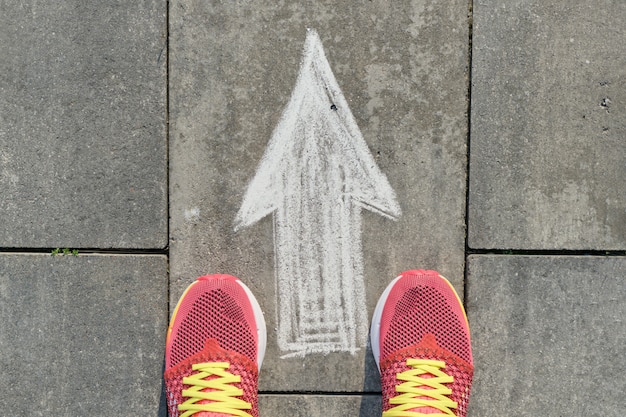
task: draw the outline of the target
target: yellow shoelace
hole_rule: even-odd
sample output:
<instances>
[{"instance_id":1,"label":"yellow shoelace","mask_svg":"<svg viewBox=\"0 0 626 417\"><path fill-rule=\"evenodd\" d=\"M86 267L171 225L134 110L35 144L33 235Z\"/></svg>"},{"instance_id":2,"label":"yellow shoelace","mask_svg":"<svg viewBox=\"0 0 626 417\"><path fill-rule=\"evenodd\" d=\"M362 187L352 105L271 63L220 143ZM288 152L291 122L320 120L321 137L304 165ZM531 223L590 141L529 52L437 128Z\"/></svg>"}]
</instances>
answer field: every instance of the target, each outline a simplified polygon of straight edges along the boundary
<instances>
[{"instance_id":1,"label":"yellow shoelace","mask_svg":"<svg viewBox=\"0 0 626 417\"><path fill-rule=\"evenodd\" d=\"M442 384L451 383L455 380L441 369L445 367L445 362L433 360L413 359L408 359L407 364L411 369L397 374L397 380L407 381L395 387L396 391L401 394L390 399L389 403L398 405L383 413L383 417L424 417L447 416L456 416L452 410L457 408L457 404L448 397L453 391ZM417 412L407 411L419 407L431 407L440 410L441 414L425 414ZM427 379L420 376L426 374L433 375Z\"/></svg>"},{"instance_id":2,"label":"yellow shoelace","mask_svg":"<svg viewBox=\"0 0 626 417\"><path fill-rule=\"evenodd\" d=\"M244 411L252 408L251 404L237 397L243 396L243 391L230 384L240 382L241 378L227 371L230 365L228 362L215 362L213 363L206 363L196 364L192 366L193 370L198 372L188 377L183 378L183 384L190 385L189 389L183 390L182 396L190 398L178 406L178 411L186 411L179 417L190 417L199 412L212 412L244 417L253 417ZM198 403L204 400L212 401L208 403ZM206 379L211 376L215 376L218 378ZM202 391L208 388L214 391Z\"/></svg>"}]
</instances>

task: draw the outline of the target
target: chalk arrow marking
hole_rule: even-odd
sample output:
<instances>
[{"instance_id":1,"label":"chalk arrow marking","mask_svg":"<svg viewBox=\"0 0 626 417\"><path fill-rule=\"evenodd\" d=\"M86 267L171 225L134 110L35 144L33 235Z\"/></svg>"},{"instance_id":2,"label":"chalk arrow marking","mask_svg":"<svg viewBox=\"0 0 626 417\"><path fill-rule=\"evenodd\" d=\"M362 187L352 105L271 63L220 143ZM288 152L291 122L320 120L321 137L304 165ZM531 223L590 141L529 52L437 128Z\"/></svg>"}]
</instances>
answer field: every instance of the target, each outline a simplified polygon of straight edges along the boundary
<instances>
[{"instance_id":1,"label":"chalk arrow marking","mask_svg":"<svg viewBox=\"0 0 626 417\"><path fill-rule=\"evenodd\" d=\"M275 271L278 291L278 345L286 356L338 351L354 353L366 343L368 323L365 300L361 236L361 208L367 209L394 220L402 214L394 191L376 164L331 70L318 35L314 30L308 30L298 77L290 99L271 138L254 177L249 184L235 222L235 231L247 227L272 213L274 221Z\"/></svg>"}]
</instances>

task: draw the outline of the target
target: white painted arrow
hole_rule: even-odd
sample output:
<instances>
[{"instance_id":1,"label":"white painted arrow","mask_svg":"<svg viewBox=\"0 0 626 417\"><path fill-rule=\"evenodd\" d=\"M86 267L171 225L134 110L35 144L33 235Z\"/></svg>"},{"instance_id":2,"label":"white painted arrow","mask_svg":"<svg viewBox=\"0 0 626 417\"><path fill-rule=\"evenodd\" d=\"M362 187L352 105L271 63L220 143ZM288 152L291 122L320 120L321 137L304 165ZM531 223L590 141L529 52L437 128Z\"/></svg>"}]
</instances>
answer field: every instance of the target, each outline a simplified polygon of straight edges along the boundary
<instances>
[{"instance_id":1,"label":"white painted arrow","mask_svg":"<svg viewBox=\"0 0 626 417\"><path fill-rule=\"evenodd\" d=\"M327 61L319 38L315 30L308 30L299 74L291 97L271 138L255 175L250 183L235 221L235 230L249 226L272 213L274 220L275 269L278 292L278 343L285 356L341 351L354 353L366 342L368 323L365 300L361 237L361 209L365 208L394 220L402 214L394 192L372 157Z\"/></svg>"}]
</instances>

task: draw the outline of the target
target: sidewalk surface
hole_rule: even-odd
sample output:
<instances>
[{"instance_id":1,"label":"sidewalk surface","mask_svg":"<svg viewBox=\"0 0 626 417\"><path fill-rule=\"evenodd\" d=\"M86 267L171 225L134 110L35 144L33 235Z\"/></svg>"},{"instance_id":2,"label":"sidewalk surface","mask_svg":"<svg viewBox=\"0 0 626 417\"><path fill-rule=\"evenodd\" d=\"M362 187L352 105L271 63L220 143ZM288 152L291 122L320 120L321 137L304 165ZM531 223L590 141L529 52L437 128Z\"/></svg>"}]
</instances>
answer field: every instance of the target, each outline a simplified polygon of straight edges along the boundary
<instances>
[{"instance_id":1,"label":"sidewalk surface","mask_svg":"<svg viewBox=\"0 0 626 417\"><path fill-rule=\"evenodd\" d=\"M476 372L468 416L622 416L626 389L626 106L626 3L618 1L450 1L444 5L436 1L200 2L185 0L126 2L63 2L2 2L0 6L0 363L0 414L16 416L166 416L162 378L165 332L171 310L186 286L201 274L220 272L239 276L258 297L268 325L268 349L260 377L260 411L262 416L380 416L381 401L378 373L366 339L366 326L382 289L402 270L437 269L452 282L465 302L471 326ZM300 275L283 273L286 262ZM290 117L312 128L299 130ZM286 137L289 145L267 146Z\"/></svg>"}]
</instances>

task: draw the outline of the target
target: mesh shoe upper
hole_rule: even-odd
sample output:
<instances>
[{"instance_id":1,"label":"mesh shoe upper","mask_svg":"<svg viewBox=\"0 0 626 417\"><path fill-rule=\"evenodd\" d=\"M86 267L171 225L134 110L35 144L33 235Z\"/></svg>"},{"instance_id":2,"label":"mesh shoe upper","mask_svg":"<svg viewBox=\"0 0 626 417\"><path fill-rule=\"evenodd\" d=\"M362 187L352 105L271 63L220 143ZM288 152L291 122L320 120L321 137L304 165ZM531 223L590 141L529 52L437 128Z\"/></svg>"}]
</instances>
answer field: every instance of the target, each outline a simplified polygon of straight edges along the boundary
<instances>
[{"instance_id":1,"label":"mesh shoe upper","mask_svg":"<svg viewBox=\"0 0 626 417\"><path fill-rule=\"evenodd\" d=\"M399 395L398 386L405 382L397 377L412 369L407 363L409 358L441 361L445 362L444 373L452 377L454 381L443 384L452 391L446 396L457 403L454 411L456 416L465 417L473 373L473 363L468 322L460 301L451 285L435 271L406 271L390 284L379 301L372 324L372 346L381 374L383 390L383 410L387 411L395 406L389 401ZM438 409L422 405L414 407L411 411L425 414L442 413ZM426 396L414 395L414 398L431 400ZM425 374L424 378L433 377Z\"/></svg>"},{"instance_id":2,"label":"mesh shoe upper","mask_svg":"<svg viewBox=\"0 0 626 417\"><path fill-rule=\"evenodd\" d=\"M258 372L265 351L265 324L258 303L247 287L234 277L226 275L211 275L201 277L188 287L175 309L169 326L166 344L165 377L170 417L184 415L179 406L190 398L184 395L184 390L190 390L190 377L199 372L192 369L194 365L210 363L227 363L225 370L229 374L228 378L238 380L230 385L241 391L241 399L251 405L251 409L246 412L253 416L258 416L257 398ZM235 415L234 413L220 413L203 411L187 412L188 416L201 417ZM212 375L205 380L215 382L219 377ZM199 400L197 404L209 404L210 400ZM208 387L200 391L210 392L214 389Z\"/></svg>"},{"instance_id":3,"label":"mesh shoe upper","mask_svg":"<svg viewBox=\"0 0 626 417\"><path fill-rule=\"evenodd\" d=\"M472 357L469 333L469 329L463 308L456 294L448 282L442 278L434 271L411 271L401 274L402 278L396 282L388 296L386 305L394 308L387 308L383 311L380 330L382 346L379 357L383 358L399 349L419 343L426 334L435 335L437 341L440 345L468 362L472 362Z\"/></svg>"}]
</instances>

